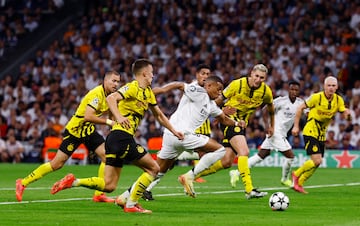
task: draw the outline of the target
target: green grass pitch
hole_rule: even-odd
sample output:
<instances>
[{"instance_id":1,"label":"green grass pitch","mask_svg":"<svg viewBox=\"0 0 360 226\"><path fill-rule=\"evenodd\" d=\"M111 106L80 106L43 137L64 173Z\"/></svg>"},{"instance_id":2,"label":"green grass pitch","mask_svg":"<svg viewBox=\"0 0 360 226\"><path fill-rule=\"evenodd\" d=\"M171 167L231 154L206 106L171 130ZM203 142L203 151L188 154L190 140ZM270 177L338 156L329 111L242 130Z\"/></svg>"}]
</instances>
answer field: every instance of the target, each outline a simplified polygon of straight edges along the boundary
<instances>
[{"instance_id":1,"label":"green grass pitch","mask_svg":"<svg viewBox=\"0 0 360 226\"><path fill-rule=\"evenodd\" d=\"M18 203L15 198L15 180L26 175L39 165L35 164L0 164L0 225L8 226L17 225L77 225L94 226L105 225L158 226L167 225L173 226L182 225L192 226L203 225L210 226L214 225L227 226L245 225L304 226L360 225L360 169L331 169L319 168L315 174L306 184L305 188L310 194L300 194L280 185L281 168L268 168L256 167L252 169L253 185L261 190L269 192L269 196L259 199L245 200L243 186L239 181L237 188L231 188L229 181L228 170L223 170L215 174L205 177L206 183L195 183L195 189L198 195L195 199L185 196L182 187L177 181L177 176L187 171L190 167L176 167L166 175L153 191L155 201L147 202L141 199L142 206L153 211L152 215L132 214L125 214L122 209L111 203L94 203L91 199L94 191L84 188L77 188L65 190L54 195L50 195L50 188L54 182L70 172L74 173L78 177L88 177L97 175L97 165L82 166L66 165L60 170L50 174L27 187L24 193L22 203ZM132 183L141 173L140 169L127 164L123 169L117 190L107 195L114 197L129 187ZM290 197L290 207L285 211L272 211L268 205L270 194L276 191L283 191Z\"/></svg>"}]
</instances>

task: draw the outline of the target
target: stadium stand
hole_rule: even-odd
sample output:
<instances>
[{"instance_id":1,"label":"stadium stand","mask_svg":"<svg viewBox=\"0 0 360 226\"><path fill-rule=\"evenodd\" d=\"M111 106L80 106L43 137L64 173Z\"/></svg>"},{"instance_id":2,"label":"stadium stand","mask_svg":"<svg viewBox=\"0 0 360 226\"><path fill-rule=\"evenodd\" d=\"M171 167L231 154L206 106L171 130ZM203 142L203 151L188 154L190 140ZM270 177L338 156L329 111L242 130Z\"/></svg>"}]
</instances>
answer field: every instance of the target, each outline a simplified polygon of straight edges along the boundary
<instances>
[{"instance_id":1,"label":"stadium stand","mask_svg":"<svg viewBox=\"0 0 360 226\"><path fill-rule=\"evenodd\" d=\"M345 98L347 106L351 109L353 122L349 123L339 117L335 118L332 129L335 139L339 141L345 136L357 136L354 130L355 125L360 123L360 80L357 75L360 71L360 4L356 1L309 1L249 1L245 0L171 1L116 0L78 1L64 0L64 6L46 21L40 20L39 27L32 32L26 31L29 38L21 38L9 56L9 60L0 60L0 95L1 105L0 112L5 120L7 128L14 128L19 139L22 130L36 127L43 133L54 125L54 115L60 114L55 111L60 102L63 116L70 117L74 112L74 108L87 90L96 85L106 70L114 69L122 73L122 82L128 82L132 77L129 66L135 58L144 57L151 59L155 64L155 80L153 86L159 86L171 81L178 80L189 82L194 78L196 64L207 63L212 67L215 74L221 77L227 83L234 79L247 74L250 67L256 63L264 63L271 69L267 81L273 91L274 96L286 94L286 82L291 79L301 82L301 96L305 98L320 89L326 75L335 75L340 81L340 92ZM178 104L179 94L175 92L171 104L163 100L167 97L158 97L159 105L164 109L173 109L173 103ZM16 19L0 16L0 33L5 24L16 24ZM146 119L139 129L144 136L148 134L147 126L150 122L151 116L146 114ZM212 134L221 140L221 135L214 124ZM24 128L23 123L28 116L31 118L29 128ZM355 149L360 150L360 141L352 139ZM58 25L60 15L63 19L60 28L51 19L56 18ZM249 139L253 137L254 132L250 126L247 131ZM50 33L42 43L35 42ZM261 125L261 110L253 117L260 118ZM4 41L0 42L0 56L3 48ZM156 123L157 130L162 128ZM5 48L3 56L8 54Z\"/></svg>"}]
</instances>

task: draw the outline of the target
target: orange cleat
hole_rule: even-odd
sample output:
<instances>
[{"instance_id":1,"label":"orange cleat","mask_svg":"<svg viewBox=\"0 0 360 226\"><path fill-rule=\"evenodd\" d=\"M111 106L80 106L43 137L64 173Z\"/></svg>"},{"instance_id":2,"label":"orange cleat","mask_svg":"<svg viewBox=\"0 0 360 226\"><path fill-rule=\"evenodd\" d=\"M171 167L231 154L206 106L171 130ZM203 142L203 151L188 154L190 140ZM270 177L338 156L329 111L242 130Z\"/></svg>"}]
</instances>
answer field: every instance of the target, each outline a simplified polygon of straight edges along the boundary
<instances>
[{"instance_id":1,"label":"orange cleat","mask_svg":"<svg viewBox=\"0 0 360 226\"><path fill-rule=\"evenodd\" d=\"M196 195L194 189L193 184L193 180L189 178L187 174L184 174L178 177L178 181L182 184L186 193L187 194L191 197L195 198Z\"/></svg>"},{"instance_id":2,"label":"orange cleat","mask_svg":"<svg viewBox=\"0 0 360 226\"><path fill-rule=\"evenodd\" d=\"M107 197L103 192L101 195L94 195L93 197L93 201L96 202L101 202L114 203L115 201L115 199Z\"/></svg>"},{"instance_id":3,"label":"orange cleat","mask_svg":"<svg viewBox=\"0 0 360 226\"><path fill-rule=\"evenodd\" d=\"M200 177L200 178L195 179L194 182L200 183L204 183L208 182L204 179Z\"/></svg>"},{"instance_id":4,"label":"orange cleat","mask_svg":"<svg viewBox=\"0 0 360 226\"><path fill-rule=\"evenodd\" d=\"M296 176L294 172L292 172L292 179L293 183L292 184L294 187L299 185L298 184L299 177Z\"/></svg>"},{"instance_id":5,"label":"orange cleat","mask_svg":"<svg viewBox=\"0 0 360 226\"><path fill-rule=\"evenodd\" d=\"M22 196L24 191L26 187L23 185L22 184L22 179L17 179L16 182L16 198L20 203L22 200Z\"/></svg>"},{"instance_id":6,"label":"orange cleat","mask_svg":"<svg viewBox=\"0 0 360 226\"><path fill-rule=\"evenodd\" d=\"M304 186L301 186L297 184L297 185L294 186L293 189L298 192L300 193L307 194L309 193L302 187Z\"/></svg>"},{"instance_id":7,"label":"orange cleat","mask_svg":"<svg viewBox=\"0 0 360 226\"><path fill-rule=\"evenodd\" d=\"M51 189L51 194L55 194L60 191L66 189L71 188L73 183L75 180L75 176L72 174L68 174L62 179L56 182Z\"/></svg>"},{"instance_id":8,"label":"orange cleat","mask_svg":"<svg viewBox=\"0 0 360 226\"><path fill-rule=\"evenodd\" d=\"M150 214L153 212L150 210L148 210L141 207L140 204L136 204L135 206L131 207L129 207L129 208L125 206L124 208L124 212L129 213L137 213Z\"/></svg>"}]
</instances>

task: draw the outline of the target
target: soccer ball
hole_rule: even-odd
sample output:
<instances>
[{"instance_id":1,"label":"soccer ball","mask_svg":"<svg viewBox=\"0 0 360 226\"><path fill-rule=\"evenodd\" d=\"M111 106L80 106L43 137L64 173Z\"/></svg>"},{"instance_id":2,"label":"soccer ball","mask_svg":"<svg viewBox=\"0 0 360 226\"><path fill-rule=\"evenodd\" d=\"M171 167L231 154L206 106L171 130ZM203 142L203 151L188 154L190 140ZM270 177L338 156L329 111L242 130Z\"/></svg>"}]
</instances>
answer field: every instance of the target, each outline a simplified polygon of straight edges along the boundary
<instances>
[{"instance_id":1,"label":"soccer ball","mask_svg":"<svg viewBox=\"0 0 360 226\"><path fill-rule=\"evenodd\" d=\"M285 193L281 192L276 192L272 194L269 199L269 205L272 210L277 211L282 211L286 210L289 206L290 202L289 198Z\"/></svg>"}]
</instances>

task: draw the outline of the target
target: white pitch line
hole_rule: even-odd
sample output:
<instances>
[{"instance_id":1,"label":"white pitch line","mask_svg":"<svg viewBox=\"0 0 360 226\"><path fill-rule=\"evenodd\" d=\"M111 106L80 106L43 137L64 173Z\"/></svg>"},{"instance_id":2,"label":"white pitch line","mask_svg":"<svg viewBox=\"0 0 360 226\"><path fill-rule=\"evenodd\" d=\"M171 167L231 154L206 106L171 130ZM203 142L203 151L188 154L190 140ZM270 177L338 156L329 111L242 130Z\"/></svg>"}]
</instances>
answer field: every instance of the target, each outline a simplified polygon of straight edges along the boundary
<instances>
[{"instance_id":1,"label":"white pitch line","mask_svg":"<svg viewBox=\"0 0 360 226\"><path fill-rule=\"evenodd\" d=\"M7 205L22 204L41 203L62 202L75 201L92 200L92 198L69 198L65 199L61 199L43 200L21 201L23 202L0 202L0 205ZM304 188L318 188L331 187L352 186L359 186L360 182L353 182L351 183L340 184L336 184L318 185L304 186ZM236 189L232 190L221 191L203 192L197 192L197 194L219 194L238 193L242 193L245 191L243 190ZM170 193L166 194L157 194L153 196L155 197L161 197L180 196L184 196L184 193ZM288 190L291 188L285 187L270 187L268 188L261 188L262 191L283 190ZM176 187L165 186L159 186L159 188L166 189L174 189ZM46 189L50 189L46 187L41 188L39 187L37 188L30 188L27 190L37 190ZM12 188L1 188L0 190L15 190ZM124 187L125 190L128 187ZM77 189L79 188L74 188Z\"/></svg>"}]
</instances>

